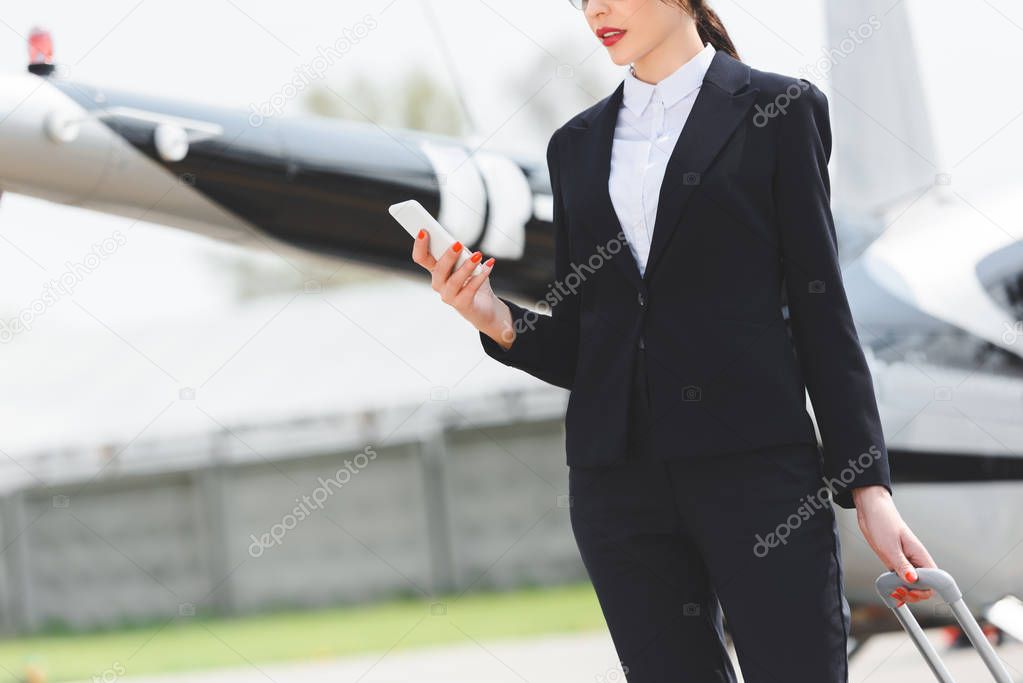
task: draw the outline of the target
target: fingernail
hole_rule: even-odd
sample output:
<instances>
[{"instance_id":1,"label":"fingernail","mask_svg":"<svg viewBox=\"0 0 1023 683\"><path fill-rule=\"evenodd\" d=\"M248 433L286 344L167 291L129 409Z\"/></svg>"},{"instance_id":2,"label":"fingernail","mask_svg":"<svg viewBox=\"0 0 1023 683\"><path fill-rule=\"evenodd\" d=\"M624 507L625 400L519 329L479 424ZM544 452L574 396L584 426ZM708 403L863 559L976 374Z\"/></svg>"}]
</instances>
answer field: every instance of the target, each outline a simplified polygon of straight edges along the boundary
<instances>
[{"instance_id":1,"label":"fingernail","mask_svg":"<svg viewBox=\"0 0 1023 683\"><path fill-rule=\"evenodd\" d=\"M417 236L418 239L422 239L426 236L426 231L421 229L418 233Z\"/></svg>"},{"instance_id":2,"label":"fingernail","mask_svg":"<svg viewBox=\"0 0 1023 683\"><path fill-rule=\"evenodd\" d=\"M903 606L905 603L901 601L896 605L897 608Z\"/></svg>"},{"instance_id":3,"label":"fingernail","mask_svg":"<svg viewBox=\"0 0 1023 683\"><path fill-rule=\"evenodd\" d=\"M470 258L470 260L474 263L479 263L479 262L482 258L482 253L478 251L477 250Z\"/></svg>"},{"instance_id":4,"label":"fingernail","mask_svg":"<svg viewBox=\"0 0 1023 683\"><path fill-rule=\"evenodd\" d=\"M890 597L892 597L896 599L899 597L897 591L892 591L894 592L890 593Z\"/></svg>"},{"instance_id":5,"label":"fingernail","mask_svg":"<svg viewBox=\"0 0 1023 683\"><path fill-rule=\"evenodd\" d=\"M907 581L914 582L917 580L915 573L909 570L907 570L905 574L905 577Z\"/></svg>"},{"instance_id":6,"label":"fingernail","mask_svg":"<svg viewBox=\"0 0 1023 683\"><path fill-rule=\"evenodd\" d=\"M488 267L492 267L495 262L495 258L491 257L486 261L484 265Z\"/></svg>"}]
</instances>

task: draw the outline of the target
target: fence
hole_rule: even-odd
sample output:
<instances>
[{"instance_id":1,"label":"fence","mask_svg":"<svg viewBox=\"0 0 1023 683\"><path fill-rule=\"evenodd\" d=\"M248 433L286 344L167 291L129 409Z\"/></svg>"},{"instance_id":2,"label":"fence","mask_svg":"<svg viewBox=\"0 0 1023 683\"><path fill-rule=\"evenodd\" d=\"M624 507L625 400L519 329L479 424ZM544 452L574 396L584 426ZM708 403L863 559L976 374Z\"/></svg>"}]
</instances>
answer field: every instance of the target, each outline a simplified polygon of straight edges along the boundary
<instances>
[{"instance_id":1,"label":"fence","mask_svg":"<svg viewBox=\"0 0 1023 683\"><path fill-rule=\"evenodd\" d=\"M7 633L24 633L55 625L80 628L203 613L239 614L281 607L317 607L396 595L437 596L445 592L564 582L586 578L569 527L563 428L565 392L542 388L459 405L448 401L267 425L237 425L217 434L131 446L122 453L115 446L34 457L23 468L32 475L6 491L0 503L0 625Z\"/></svg>"}]
</instances>

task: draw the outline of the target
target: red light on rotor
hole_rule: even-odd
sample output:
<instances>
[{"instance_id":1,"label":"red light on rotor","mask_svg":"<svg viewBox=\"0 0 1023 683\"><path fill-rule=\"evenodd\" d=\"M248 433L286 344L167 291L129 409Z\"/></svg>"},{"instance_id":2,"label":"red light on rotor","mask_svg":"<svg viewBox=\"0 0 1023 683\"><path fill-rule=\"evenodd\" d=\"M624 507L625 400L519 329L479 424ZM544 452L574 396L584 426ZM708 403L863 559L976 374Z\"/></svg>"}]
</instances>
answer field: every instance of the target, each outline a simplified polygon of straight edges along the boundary
<instances>
[{"instance_id":1,"label":"red light on rotor","mask_svg":"<svg viewBox=\"0 0 1023 683\"><path fill-rule=\"evenodd\" d=\"M30 33L28 41L29 47L29 64L53 64L53 45L51 36L49 32L45 30L34 27Z\"/></svg>"}]
</instances>

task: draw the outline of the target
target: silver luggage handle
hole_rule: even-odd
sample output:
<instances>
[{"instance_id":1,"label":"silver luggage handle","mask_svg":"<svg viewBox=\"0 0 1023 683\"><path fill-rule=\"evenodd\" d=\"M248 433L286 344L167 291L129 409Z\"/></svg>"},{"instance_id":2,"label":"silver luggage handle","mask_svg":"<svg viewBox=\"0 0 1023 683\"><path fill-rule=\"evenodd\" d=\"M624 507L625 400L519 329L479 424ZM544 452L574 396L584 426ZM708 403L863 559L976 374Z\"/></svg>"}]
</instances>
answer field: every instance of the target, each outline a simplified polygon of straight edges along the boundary
<instances>
[{"instance_id":1,"label":"silver luggage handle","mask_svg":"<svg viewBox=\"0 0 1023 683\"><path fill-rule=\"evenodd\" d=\"M905 582L894 572L885 572L876 579L875 588L886 605L891 608L935 675L941 683L956 683L922 630L907 604L897 607L899 601L889 594L901 587L912 589L933 589L950 607L954 615L998 683L1014 683L1011 677L964 601L960 590L952 576L943 570L934 568L917 568L918 581L914 583Z\"/></svg>"}]
</instances>

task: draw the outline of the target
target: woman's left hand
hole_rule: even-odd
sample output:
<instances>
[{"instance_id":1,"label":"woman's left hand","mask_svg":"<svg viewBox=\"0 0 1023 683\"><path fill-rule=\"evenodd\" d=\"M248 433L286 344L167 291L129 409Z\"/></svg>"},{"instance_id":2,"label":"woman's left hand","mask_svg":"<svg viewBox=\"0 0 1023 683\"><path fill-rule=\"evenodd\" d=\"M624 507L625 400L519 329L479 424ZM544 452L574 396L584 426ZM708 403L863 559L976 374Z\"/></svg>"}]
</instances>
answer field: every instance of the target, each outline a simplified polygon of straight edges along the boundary
<instances>
[{"instance_id":1,"label":"woman's left hand","mask_svg":"<svg viewBox=\"0 0 1023 683\"><path fill-rule=\"evenodd\" d=\"M920 567L933 568L937 566L926 549L904 521L893 503L891 495L883 485L873 485L853 489L852 495L856 508L858 525L867 542L885 566L892 570L909 583L915 582L918 578L915 568ZM890 595L899 600L898 607L907 602L917 602L932 597L933 589L915 590L901 587Z\"/></svg>"}]
</instances>

